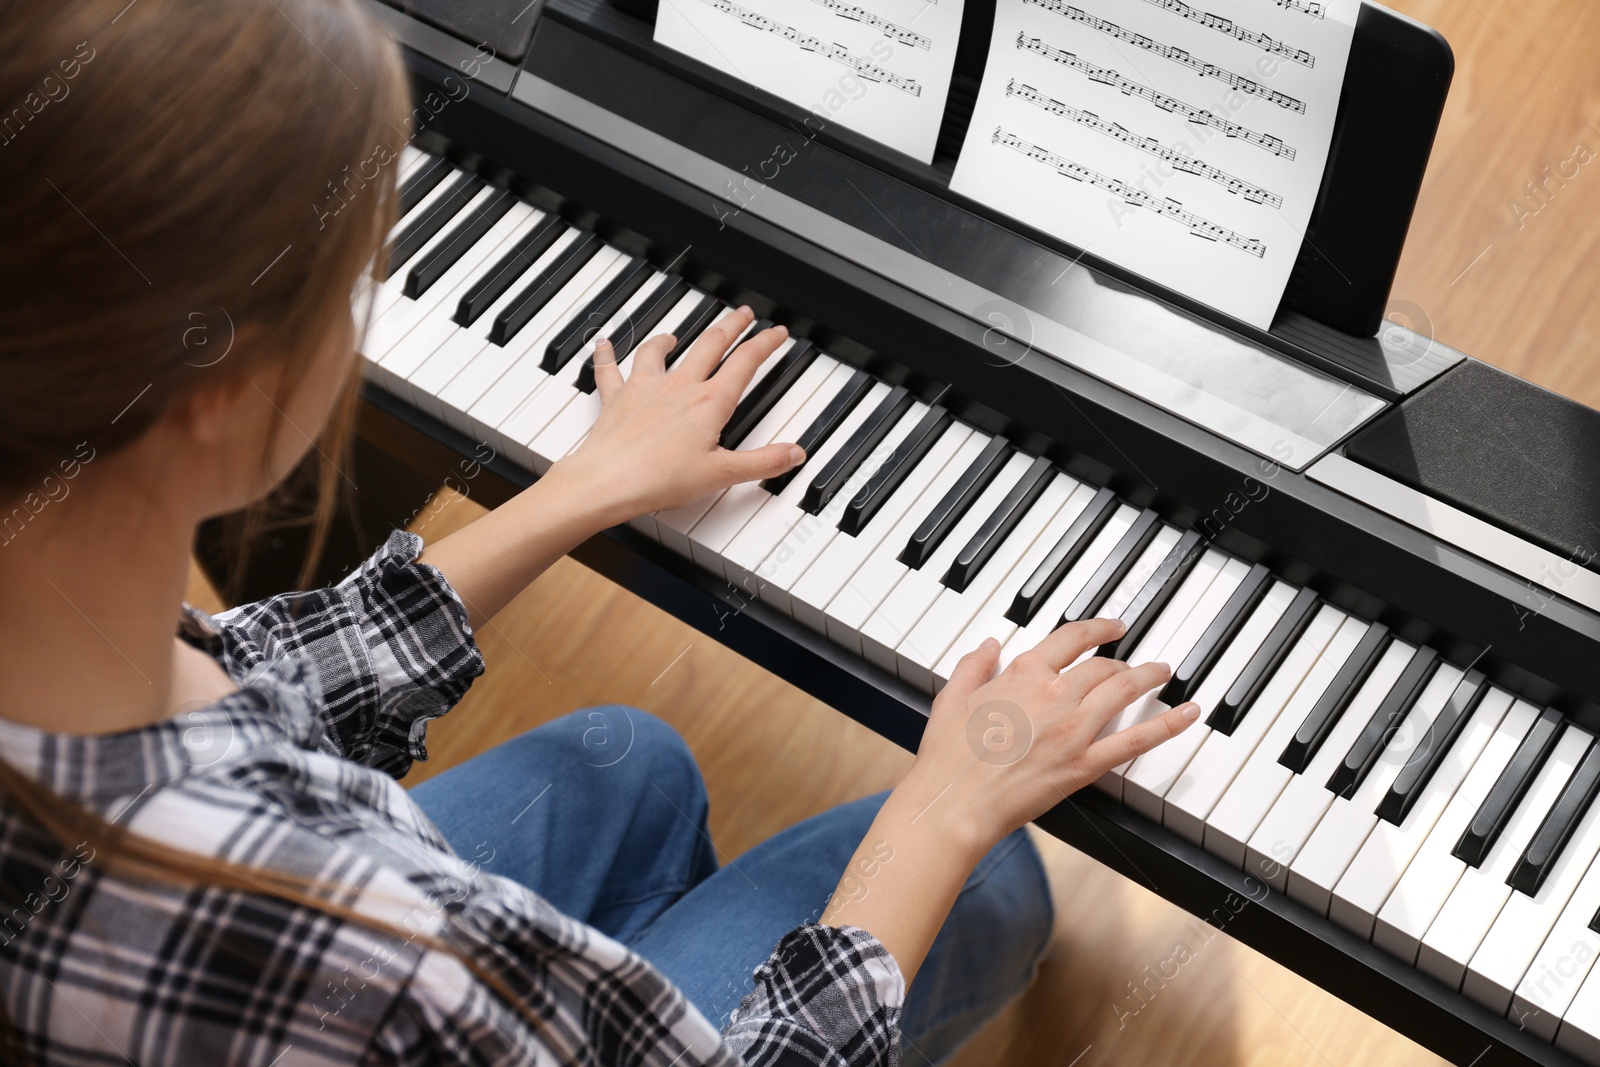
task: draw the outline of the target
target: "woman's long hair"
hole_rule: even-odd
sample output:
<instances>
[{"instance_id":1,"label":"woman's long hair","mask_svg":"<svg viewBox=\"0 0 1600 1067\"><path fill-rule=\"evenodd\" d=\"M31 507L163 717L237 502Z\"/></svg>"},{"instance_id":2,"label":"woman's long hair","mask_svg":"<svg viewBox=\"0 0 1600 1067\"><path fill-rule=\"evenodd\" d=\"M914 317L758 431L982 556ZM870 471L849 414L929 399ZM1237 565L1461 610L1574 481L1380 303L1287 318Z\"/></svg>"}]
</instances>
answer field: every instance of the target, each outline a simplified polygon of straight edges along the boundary
<instances>
[{"instance_id":1,"label":"woman's long hair","mask_svg":"<svg viewBox=\"0 0 1600 1067\"><path fill-rule=\"evenodd\" d=\"M352 290L378 254L395 213L398 155L408 136L409 94L397 48L353 0L9 0L0 34L0 357L0 523L84 444L103 456L135 441L172 405L203 388L287 361L281 378L290 389L352 310ZM267 895L439 948L332 902L326 888L277 872L183 851L123 829L53 794L0 760L0 806L24 824L12 846L29 848L43 867L85 843L103 868L129 879L220 886ZM313 553L323 540L340 478L325 476L345 452L354 393L352 376L317 454L323 466ZM0 1060L27 1063L24 1048L6 1013L0 1010ZM505 983L468 958L468 968L514 1005Z\"/></svg>"}]
</instances>

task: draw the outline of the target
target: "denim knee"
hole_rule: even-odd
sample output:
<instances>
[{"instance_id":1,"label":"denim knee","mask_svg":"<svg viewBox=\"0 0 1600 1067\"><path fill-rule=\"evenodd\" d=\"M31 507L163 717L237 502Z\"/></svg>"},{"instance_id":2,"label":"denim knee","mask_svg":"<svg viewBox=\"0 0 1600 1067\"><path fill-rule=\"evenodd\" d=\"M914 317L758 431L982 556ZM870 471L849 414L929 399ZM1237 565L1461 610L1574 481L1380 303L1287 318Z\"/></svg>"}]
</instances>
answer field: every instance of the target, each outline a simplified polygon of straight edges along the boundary
<instances>
[{"instance_id":1,"label":"denim knee","mask_svg":"<svg viewBox=\"0 0 1600 1067\"><path fill-rule=\"evenodd\" d=\"M620 790L654 793L658 790L693 819L708 806L705 783L690 748L673 726L651 713L632 706L613 704L580 708L547 725L556 730L576 762L612 777L610 785Z\"/></svg>"},{"instance_id":2,"label":"denim knee","mask_svg":"<svg viewBox=\"0 0 1600 1067\"><path fill-rule=\"evenodd\" d=\"M984 927L999 932L1000 939L1029 961L1028 972L1030 976L1048 950L1054 927L1054 906L1047 875L1040 855L1026 828L1019 828L1002 840L981 862L961 892L965 895L982 886L985 892L974 894L982 903Z\"/></svg>"}]
</instances>

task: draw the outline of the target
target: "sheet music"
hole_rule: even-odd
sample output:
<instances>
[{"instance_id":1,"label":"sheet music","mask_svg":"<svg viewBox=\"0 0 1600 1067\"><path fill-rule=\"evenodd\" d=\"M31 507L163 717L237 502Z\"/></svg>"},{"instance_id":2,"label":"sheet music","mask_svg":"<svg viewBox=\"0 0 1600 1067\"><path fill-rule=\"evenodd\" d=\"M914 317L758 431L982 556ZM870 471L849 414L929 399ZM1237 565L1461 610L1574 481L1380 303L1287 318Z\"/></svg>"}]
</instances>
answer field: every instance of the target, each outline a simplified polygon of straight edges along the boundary
<instances>
[{"instance_id":1,"label":"sheet music","mask_svg":"<svg viewBox=\"0 0 1600 1067\"><path fill-rule=\"evenodd\" d=\"M947 98L960 31L964 0L659 0L655 40L809 110L801 133L808 138L834 122L876 139L924 162L931 162Z\"/></svg>"},{"instance_id":2,"label":"sheet music","mask_svg":"<svg viewBox=\"0 0 1600 1067\"><path fill-rule=\"evenodd\" d=\"M999 0L984 80L951 187L1051 234L1254 325L1269 327L1299 252L1326 163L1360 0Z\"/></svg>"}]
</instances>

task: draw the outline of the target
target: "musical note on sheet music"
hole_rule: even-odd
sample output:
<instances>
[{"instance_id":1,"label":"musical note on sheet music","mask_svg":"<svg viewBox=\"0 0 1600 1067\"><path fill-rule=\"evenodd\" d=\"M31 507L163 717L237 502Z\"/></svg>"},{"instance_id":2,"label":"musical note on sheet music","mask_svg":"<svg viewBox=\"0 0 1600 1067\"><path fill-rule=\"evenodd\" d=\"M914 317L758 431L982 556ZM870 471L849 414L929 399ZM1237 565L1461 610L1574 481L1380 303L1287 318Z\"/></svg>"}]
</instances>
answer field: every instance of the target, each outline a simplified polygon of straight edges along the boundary
<instances>
[{"instance_id":1,"label":"musical note on sheet music","mask_svg":"<svg viewBox=\"0 0 1600 1067\"><path fill-rule=\"evenodd\" d=\"M1314 65L1314 57L1304 49L1294 48L1264 33L1249 30L1220 15L1196 9L1182 0L1147 0L1145 1L1182 16L1203 26L1226 34L1309 67Z\"/></svg>"},{"instance_id":2,"label":"musical note on sheet music","mask_svg":"<svg viewBox=\"0 0 1600 1067\"><path fill-rule=\"evenodd\" d=\"M1126 78L1113 70L1085 62L1074 54L1048 45L1041 39L1018 32L1016 47L1035 52L1057 63L1084 74L1089 80L1112 87L1125 95L1144 99L1163 111L1181 114L1189 121L1211 126L1230 138L1235 138L1287 159L1294 160L1295 150L1275 136L1251 130L1222 118L1214 112L1194 107L1178 99Z\"/></svg>"},{"instance_id":3,"label":"musical note on sheet music","mask_svg":"<svg viewBox=\"0 0 1600 1067\"><path fill-rule=\"evenodd\" d=\"M1038 146L1029 143L997 127L992 136L992 142L1012 148L1035 160L1048 164L1064 176L1091 184L1114 194L1131 204L1149 209L1157 214L1183 224L1192 235L1225 243L1259 258L1265 255L1266 247L1259 239L1248 238L1184 209L1181 204L1169 198L1159 199L1121 180L1092 170Z\"/></svg>"},{"instance_id":4,"label":"musical note on sheet music","mask_svg":"<svg viewBox=\"0 0 1600 1067\"><path fill-rule=\"evenodd\" d=\"M1128 30L1117 24L1092 15L1061 0L1023 0L1029 3L1189 68L1201 76L1218 80L1237 90L1257 96L1290 110L1304 114L1304 102L1262 85L1258 82L1191 55L1186 49L1162 43L1142 34ZM1314 59L1307 54L1305 66L1314 66Z\"/></svg>"},{"instance_id":5,"label":"musical note on sheet music","mask_svg":"<svg viewBox=\"0 0 1600 1067\"><path fill-rule=\"evenodd\" d=\"M1093 113L1073 108L1013 79L1007 86L1007 94L1033 103L1045 110L1095 130L1165 161L1177 170L1203 177L1252 202L1269 204L1274 207L1282 207L1282 198L1278 194L1254 185L1166 146L1153 137L1135 135L1118 123L1105 121Z\"/></svg>"},{"instance_id":6,"label":"musical note on sheet music","mask_svg":"<svg viewBox=\"0 0 1600 1067\"><path fill-rule=\"evenodd\" d=\"M928 38L905 27L900 26L861 7L838 0L813 0L830 10L838 17L875 27L886 36L912 47L927 50L931 48L931 42Z\"/></svg>"},{"instance_id":7,"label":"musical note on sheet music","mask_svg":"<svg viewBox=\"0 0 1600 1067\"><path fill-rule=\"evenodd\" d=\"M727 0L701 0L714 8L736 18L744 25L771 33L794 44L803 50L821 55L852 68L865 79L886 84L914 96L920 96L922 88L917 81L890 72L861 56L853 54L843 45L836 43L827 43L792 26L778 21Z\"/></svg>"},{"instance_id":8,"label":"musical note on sheet music","mask_svg":"<svg viewBox=\"0 0 1600 1067\"><path fill-rule=\"evenodd\" d=\"M1300 251L1325 168L1360 0L997 0L987 68L950 188L1016 217L1069 244L1259 327L1269 327Z\"/></svg>"},{"instance_id":9,"label":"musical note on sheet music","mask_svg":"<svg viewBox=\"0 0 1600 1067\"><path fill-rule=\"evenodd\" d=\"M798 105L806 112L789 123L797 134L786 155L796 155L801 145L834 123L863 133L925 162L931 162L949 90L964 0L815 0L659 0L655 40Z\"/></svg>"}]
</instances>

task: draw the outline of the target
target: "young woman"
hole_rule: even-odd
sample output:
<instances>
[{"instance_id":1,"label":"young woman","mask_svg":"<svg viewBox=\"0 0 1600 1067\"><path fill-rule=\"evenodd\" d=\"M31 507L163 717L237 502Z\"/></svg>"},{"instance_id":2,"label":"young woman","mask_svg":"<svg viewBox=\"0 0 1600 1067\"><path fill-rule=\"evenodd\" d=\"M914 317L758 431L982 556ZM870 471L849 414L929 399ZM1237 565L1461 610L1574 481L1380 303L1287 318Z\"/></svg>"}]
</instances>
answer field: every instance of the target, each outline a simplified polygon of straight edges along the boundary
<instances>
[{"instance_id":1,"label":"young woman","mask_svg":"<svg viewBox=\"0 0 1600 1067\"><path fill-rule=\"evenodd\" d=\"M400 531L341 584L207 615L180 605L196 523L259 499L316 448L338 484L338 443L358 371L351 294L393 219L395 161L411 112L396 51L350 0L14 0L0 29L0 241L0 1036L4 1063L69 1064L881 1064L940 1060L1030 979L1051 927L1048 886L1021 826L1100 774L1186 727L1194 705L1097 741L1107 719L1168 677L1164 665L1074 659L1121 632L1112 620L1067 625L999 674L993 641L970 652L936 701L914 767L897 788L802 823L720 870L706 832L704 785L672 730L637 709L595 709L536 730L408 793L394 781L423 751L425 722L451 708L482 668L472 633L561 554L605 526L786 470L804 458L789 444L729 453L714 443L742 387L786 335L774 326L718 359L751 319L742 309L663 371L670 336L644 342L626 382L603 344L595 357L603 410L585 445L512 502L433 546Z\"/></svg>"}]
</instances>

